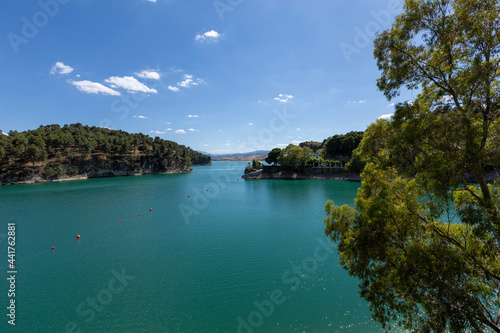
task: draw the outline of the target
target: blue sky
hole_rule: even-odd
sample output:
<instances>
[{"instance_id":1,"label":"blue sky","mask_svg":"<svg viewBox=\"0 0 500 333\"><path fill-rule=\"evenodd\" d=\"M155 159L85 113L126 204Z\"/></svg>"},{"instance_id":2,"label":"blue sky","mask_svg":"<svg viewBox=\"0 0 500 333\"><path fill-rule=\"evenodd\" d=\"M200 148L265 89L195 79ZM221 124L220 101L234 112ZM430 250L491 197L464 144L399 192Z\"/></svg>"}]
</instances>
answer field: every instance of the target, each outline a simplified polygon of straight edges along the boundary
<instances>
[{"instance_id":1,"label":"blue sky","mask_svg":"<svg viewBox=\"0 0 500 333\"><path fill-rule=\"evenodd\" d=\"M307 140L321 141L329 136L364 129L379 117L393 113L393 102L414 99L413 94L406 92L390 103L376 88L376 79L380 76L373 55L372 41L375 30L389 27L394 15L402 10L402 0L301 0L202 0L195 1L177 0L42 0L38 1L7 1L0 15L0 129L4 131L33 129L42 125L79 123L148 134L177 142L205 152L218 153L242 152L279 147Z\"/></svg>"}]
</instances>

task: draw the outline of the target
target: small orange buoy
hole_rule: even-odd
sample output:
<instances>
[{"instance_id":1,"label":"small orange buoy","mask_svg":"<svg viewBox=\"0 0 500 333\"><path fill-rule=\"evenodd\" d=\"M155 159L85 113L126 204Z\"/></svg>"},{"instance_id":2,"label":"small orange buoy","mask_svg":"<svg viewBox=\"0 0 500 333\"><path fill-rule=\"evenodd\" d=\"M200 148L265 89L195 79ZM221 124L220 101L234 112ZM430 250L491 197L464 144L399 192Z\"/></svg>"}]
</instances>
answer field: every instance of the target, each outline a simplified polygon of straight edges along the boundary
<instances>
[{"instance_id":1,"label":"small orange buoy","mask_svg":"<svg viewBox=\"0 0 500 333\"><path fill-rule=\"evenodd\" d=\"M137 215L140 216L140 214Z\"/></svg>"},{"instance_id":2,"label":"small orange buoy","mask_svg":"<svg viewBox=\"0 0 500 333\"><path fill-rule=\"evenodd\" d=\"M122 223L122 220L120 220L120 223Z\"/></svg>"},{"instance_id":3,"label":"small orange buoy","mask_svg":"<svg viewBox=\"0 0 500 333\"><path fill-rule=\"evenodd\" d=\"M190 196L191 195L186 196L189 198Z\"/></svg>"},{"instance_id":4,"label":"small orange buoy","mask_svg":"<svg viewBox=\"0 0 500 333\"><path fill-rule=\"evenodd\" d=\"M164 207L164 205L161 206Z\"/></svg>"},{"instance_id":5,"label":"small orange buoy","mask_svg":"<svg viewBox=\"0 0 500 333\"><path fill-rule=\"evenodd\" d=\"M76 239L80 239L80 235L76 235Z\"/></svg>"},{"instance_id":6,"label":"small orange buoy","mask_svg":"<svg viewBox=\"0 0 500 333\"><path fill-rule=\"evenodd\" d=\"M152 208L150 208L149 211L152 211Z\"/></svg>"},{"instance_id":7,"label":"small orange buoy","mask_svg":"<svg viewBox=\"0 0 500 333\"><path fill-rule=\"evenodd\" d=\"M53 250L54 250L54 247L50 248Z\"/></svg>"}]
</instances>

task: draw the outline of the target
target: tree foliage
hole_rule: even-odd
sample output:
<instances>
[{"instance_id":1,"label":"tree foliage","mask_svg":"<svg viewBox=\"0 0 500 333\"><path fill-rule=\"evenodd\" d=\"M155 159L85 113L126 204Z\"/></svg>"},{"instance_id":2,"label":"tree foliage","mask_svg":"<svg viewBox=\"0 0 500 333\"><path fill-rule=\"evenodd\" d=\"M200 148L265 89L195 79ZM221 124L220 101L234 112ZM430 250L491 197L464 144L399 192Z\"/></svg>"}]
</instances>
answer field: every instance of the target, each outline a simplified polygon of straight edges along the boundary
<instances>
[{"instance_id":1,"label":"tree foliage","mask_svg":"<svg viewBox=\"0 0 500 333\"><path fill-rule=\"evenodd\" d=\"M346 170L353 172L358 172L358 173L362 171L366 165L366 161L365 160L361 155L360 151L359 146L354 150L353 151L351 157L349 161L345 166Z\"/></svg>"},{"instance_id":2,"label":"tree foliage","mask_svg":"<svg viewBox=\"0 0 500 333\"><path fill-rule=\"evenodd\" d=\"M278 162L278 159L280 155L282 150L279 148L274 148L269 152L267 157L265 158L265 162L269 164L275 164L275 166Z\"/></svg>"},{"instance_id":3,"label":"tree foliage","mask_svg":"<svg viewBox=\"0 0 500 333\"><path fill-rule=\"evenodd\" d=\"M486 168L499 162L500 123L498 80L499 76L500 30L499 1L447 0L405 0L405 9L389 30L381 32L375 40L375 56L382 74L377 85L389 99L397 96L402 87L420 90L415 102L398 104L392 120L380 120L370 126L364 135L359 150L360 157L368 162L362 174L363 181L355 202L355 207L336 206L330 201L326 204L325 232L338 246L343 267L360 280L361 295L370 303L374 318L388 328L399 325L418 332L500 331L499 323L500 249L500 188L486 182ZM470 185L468 175L472 175L476 182Z\"/></svg>"},{"instance_id":4,"label":"tree foliage","mask_svg":"<svg viewBox=\"0 0 500 333\"><path fill-rule=\"evenodd\" d=\"M304 141L306 142L301 142L298 146L302 148L307 147L311 148L314 153L323 147L323 143L319 142L311 141Z\"/></svg>"},{"instance_id":5,"label":"tree foliage","mask_svg":"<svg viewBox=\"0 0 500 333\"><path fill-rule=\"evenodd\" d=\"M322 156L325 159L334 159L340 156L345 156L349 158L351 157L352 153L358 146L361 141L364 132L353 131L345 134L338 134L328 138L323 145Z\"/></svg>"},{"instance_id":6,"label":"tree foliage","mask_svg":"<svg viewBox=\"0 0 500 333\"><path fill-rule=\"evenodd\" d=\"M282 150L278 159L281 167L286 170L298 172L305 172L307 160L312 156L312 150L308 147L301 148L301 147L291 144Z\"/></svg>"},{"instance_id":7,"label":"tree foliage","mask_svg":"<svg viewBox=\"0 0 500 333\"><path fill-rule=\"evenodd\" d=\"M1 173L22 175L26 163L31 163L34 168L36 162L47 161L51 163L44 174L48 175L75 174L76 169L83 173L90 165L84 162L90 160L97 164L109 163L111 167L113 163L133 170L145 167L159 171L175 167L189 166L193 164L211 164L211 158L182 145L158 137L152 138L141 133L132 134L119 130L86 126L79 123L64 126L56 125L41 126L37 129L24 132L10 131L8 136L0 133L0 169ZM44 172L40 166L38 172Z\"/></svg>"}]
</instances>

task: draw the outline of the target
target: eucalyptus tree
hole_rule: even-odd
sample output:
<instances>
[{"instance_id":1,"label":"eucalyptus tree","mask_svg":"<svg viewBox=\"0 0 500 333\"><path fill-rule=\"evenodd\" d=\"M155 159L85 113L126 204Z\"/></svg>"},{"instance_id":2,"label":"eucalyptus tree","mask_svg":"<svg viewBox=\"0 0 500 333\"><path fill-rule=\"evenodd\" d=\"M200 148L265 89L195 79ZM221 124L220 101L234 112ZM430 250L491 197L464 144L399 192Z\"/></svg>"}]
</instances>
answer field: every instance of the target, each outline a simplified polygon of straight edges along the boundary
<instances>
[{"instance_id":1,"label":"eucalyptus tree","mask_svg":"<svg viewBox=\"0 0 500 333\"><path fill-rule=\"evenodd\" d=\"M376 36L374 54L381 73L377 85L389 100L397 96L402 88L416 90L419 96L413 101L397 105L393 118L372 124L365 133L357 153L368 162L362 174L363 180L353 208L346 206L336 206L330 201L326 204L325 232L338 246L342 265L352 275L360 279L360 294L369 302L374 318L389 329L396 325L422 332L500 331L500 188L487 182L487 170L500 162L499 76L500 30L500 0L406 0L403 13L397 16L390 29L381 32Z\"/></svg>"}]
</instances>

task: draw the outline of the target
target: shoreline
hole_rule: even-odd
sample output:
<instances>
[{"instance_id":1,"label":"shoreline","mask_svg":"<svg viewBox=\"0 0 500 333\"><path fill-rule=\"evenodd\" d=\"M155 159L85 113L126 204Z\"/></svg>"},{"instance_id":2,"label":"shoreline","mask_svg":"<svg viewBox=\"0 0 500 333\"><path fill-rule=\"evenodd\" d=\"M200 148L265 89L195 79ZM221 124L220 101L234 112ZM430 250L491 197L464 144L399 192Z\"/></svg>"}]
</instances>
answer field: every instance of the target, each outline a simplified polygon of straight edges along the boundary
<instances>
[{"instance_id":1,"label":"shoreline","mask_svg":"<svg viewBox=\"0 0 500 333\"><path fill-rule=\"evenodd\" d=\"M307 168L306 172L299 172L281 171L279 167L271 166L266 166L262 167L257 167L245 170L245 174L241 178L250 180L265 179L288 180L322 179L325 180L329 179L336 180L341 180L361 182L362 180L360 173L348 171L340 168ZM485 172L485 179L487 183L492 183L499 179L500 179L500 171L496 169L494 170L489 170ZM469 183L477 183L476 177L467 173L465 179Z\"/></svg>"},{"instance_id":2,"label":"shoreline","mask_svg":"<svg viewBox=\"0 0 500 333\"><path fill-rule=\"evenodd\" d=\"M177 169L160 172L156 172L147 170L139 172L132 172L134 173L120 171L116 170L102 170L95 172L89 172L72 176L66 175L48 178L44 178L40 176L18 177L14 177L17 178L9 181L0 178L0 186L4 186L26 184L44 183L57 182L79 180L84 180L96 178L126 177L133 176L138 176L160 174L172 174L192 172L190 171L194 170L190 167L186 170Z\"/></svg>"},{"instance_id":3,"label":"shoreline","mask_svg":"<svg viewBox=\"0 0 500 333\"><path fill-rule=\"evenodd\" d=\"M265 179L288 180L322 179L323 180L329 179L334 180L341 180L361 182L361 178L359 173L349 171L339 168L309 168L304 172L297 172L283 171L279 170L279 167L257 167L249 170L245 170L245 174L241 177L244 179Z\"/></svg>"}]
</instances>

